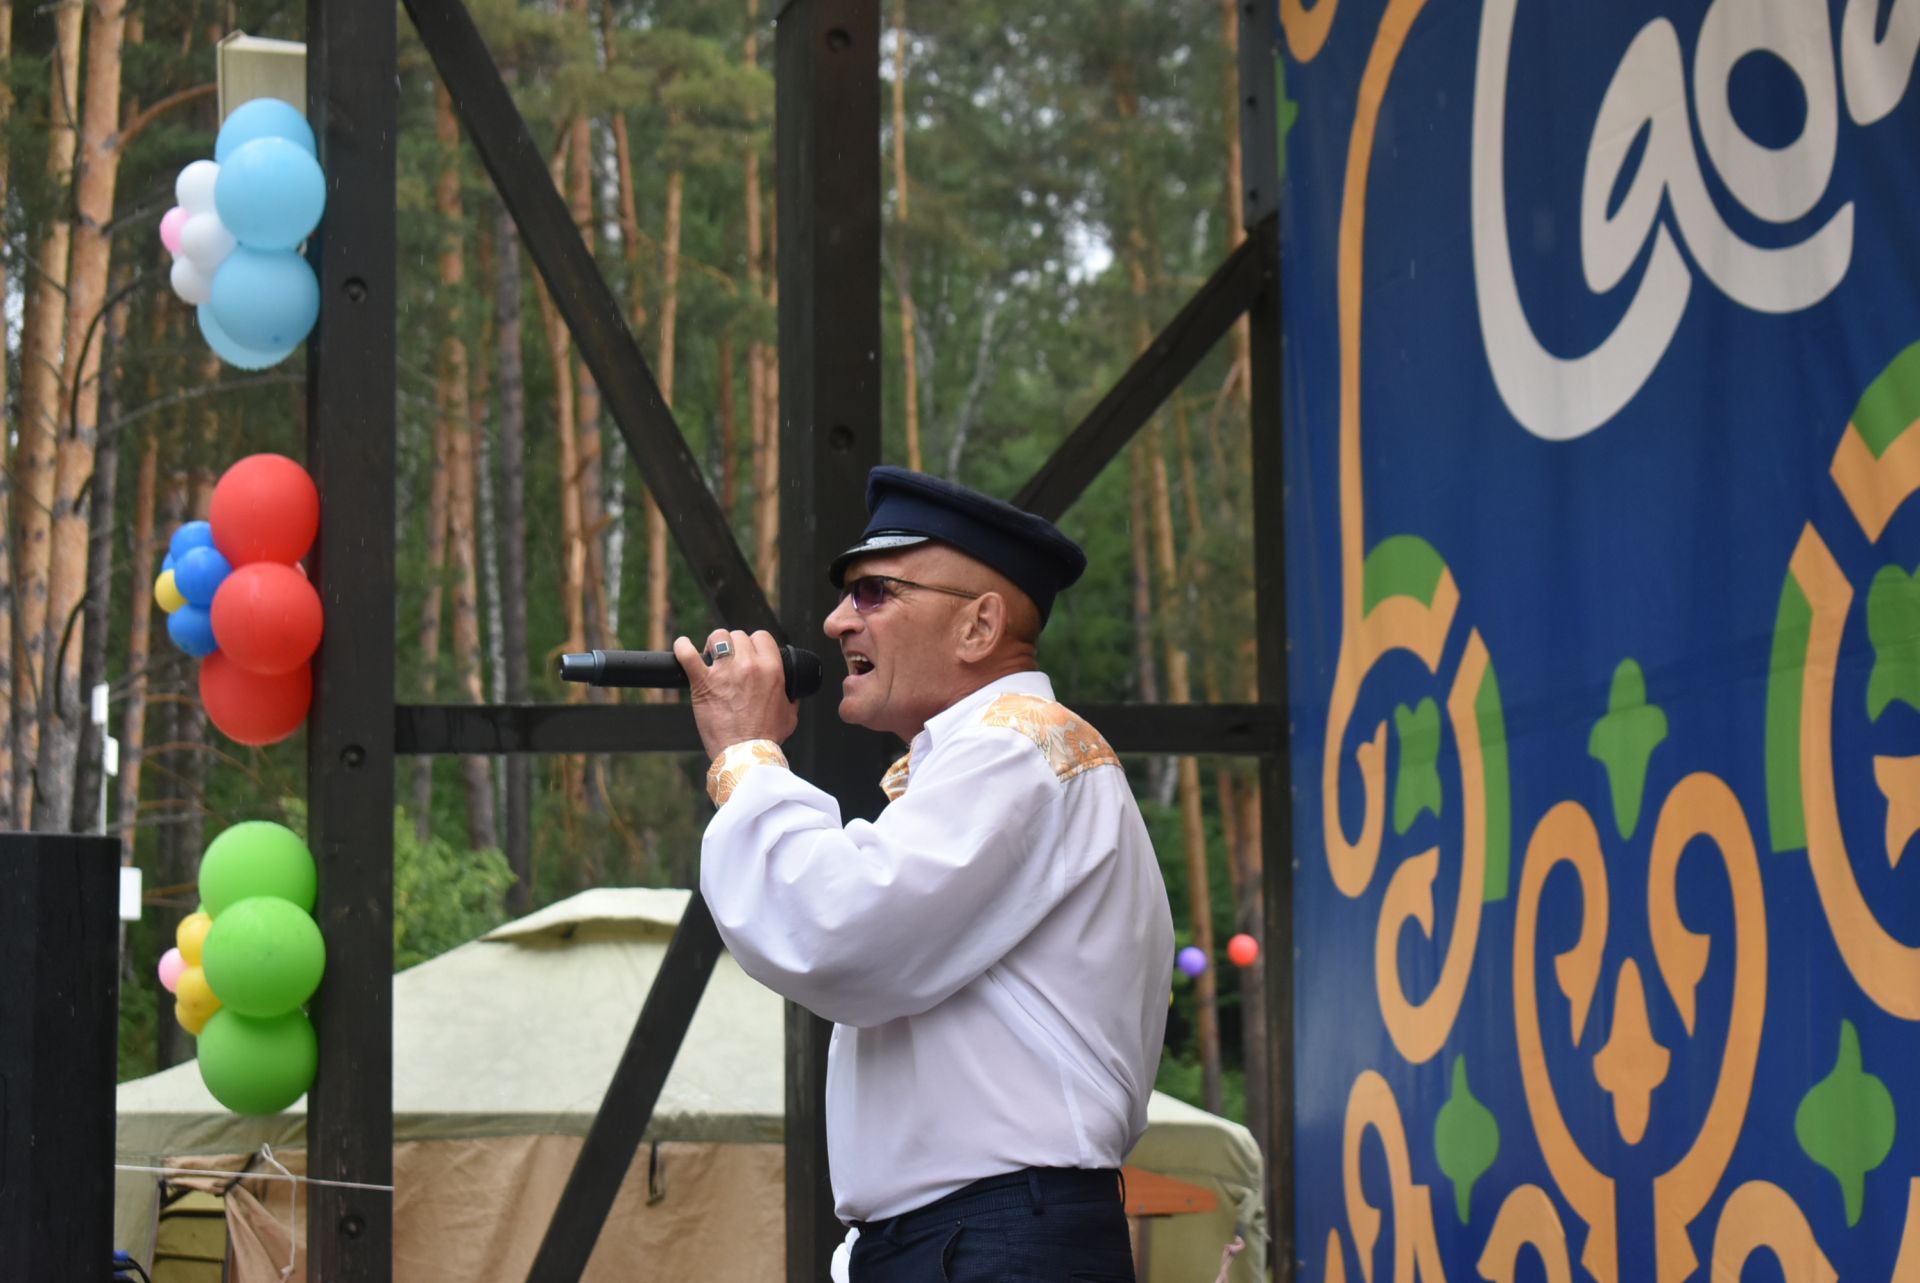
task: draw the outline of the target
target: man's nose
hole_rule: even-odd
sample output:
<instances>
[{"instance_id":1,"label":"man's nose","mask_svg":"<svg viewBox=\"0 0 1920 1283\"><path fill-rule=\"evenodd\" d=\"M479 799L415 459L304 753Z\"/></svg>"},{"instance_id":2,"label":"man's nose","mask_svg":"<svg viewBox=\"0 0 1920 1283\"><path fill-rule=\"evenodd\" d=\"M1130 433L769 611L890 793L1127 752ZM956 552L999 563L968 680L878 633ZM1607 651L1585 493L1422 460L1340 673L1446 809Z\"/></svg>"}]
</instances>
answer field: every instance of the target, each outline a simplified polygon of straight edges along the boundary
<instances>
[{"instance_id":1,"label":"man's nose","mask_svg":"<svg viewBox=\"0 0 1920 1283\"><path fill-rule=\"evenodd\" d=\"M843 595L839 603L823 622L823 632L831 640L836 640L858 629L859 615L853 608L850 595Z\"/></svg>"}]
</instances>

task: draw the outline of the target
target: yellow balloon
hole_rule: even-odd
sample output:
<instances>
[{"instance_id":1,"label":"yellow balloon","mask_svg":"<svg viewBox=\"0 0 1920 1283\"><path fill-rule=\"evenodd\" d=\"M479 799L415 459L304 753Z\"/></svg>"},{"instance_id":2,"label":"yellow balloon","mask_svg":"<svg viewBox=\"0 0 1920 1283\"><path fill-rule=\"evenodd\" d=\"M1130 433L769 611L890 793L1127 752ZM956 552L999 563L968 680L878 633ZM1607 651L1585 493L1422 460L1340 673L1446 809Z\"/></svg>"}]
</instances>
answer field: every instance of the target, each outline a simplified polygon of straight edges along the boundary
<instances>
[{"instance_id":1,"label":"yellow balloon","mask_svg":"<svg viewBox=\"0 0 1920 1283\"><path fill-rule=\"evenodd\" d=\"M188 1007L183 1003L176 1001L175 1012L177 1022L191 1035L197 1037L201 1034L212 1013Z\"/></svg>"},{"instance_id":2,"label":"yellow balloon","mask_svg":"<svg viewBox=\"0 0 1920 1283\"><path fill-rule=\"evenodd\" d=\"M219 1009L222 1004L208 982L202 967L192 966L183 970L176 984L175 994L178 1005L201 1011L208 1015Z\"/></svg>"},{"instance_id":3,"label":"yellow balloon","mask_svg":"<svg viewBox=\"0 0 1920 1283\"><path fill-rule=\"evenodd\" d=\"M177 587L173 569L166 569L157 577L154 587L154 601L164 612L171 614L185 604L186 600Z\"/></svg>"},{"instance_id":4,"label":"yellow balloon","mask_svg":"<svg viewBox=\"0 0 1920 1283\"><path fill-rule=\"evenodd\" d=\"M176 944L183 959L190 968L198 969L201 964L203 943L212 925L212 917L204 912L196 912L182 919L176 930Z\"/></svg>"}]
</instances>

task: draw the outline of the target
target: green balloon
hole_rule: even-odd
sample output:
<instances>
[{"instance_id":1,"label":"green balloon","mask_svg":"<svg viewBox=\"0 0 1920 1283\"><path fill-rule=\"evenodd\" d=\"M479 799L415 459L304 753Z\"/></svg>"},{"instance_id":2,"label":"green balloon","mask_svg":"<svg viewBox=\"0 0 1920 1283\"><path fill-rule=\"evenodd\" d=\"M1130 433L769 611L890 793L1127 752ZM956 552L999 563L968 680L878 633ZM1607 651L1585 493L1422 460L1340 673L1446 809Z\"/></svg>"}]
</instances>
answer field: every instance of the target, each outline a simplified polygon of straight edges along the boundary
<instances>
[{"instance_id":1,"label":"green balloon","mask_svg":"<svg viewBox=\"0 0 1920 1283\"><path fill-rule=\"evenodd\" d=\"M208 984L225 1007L241 1015L260 1018L277 1016L297 1009L310 998L320 982L326 961L323 936L311 917L289 901L259 895L231 905L215 919L202 947L202 964Z\"/></svg>"},{"instance_id":2,"label":"green balloon","mask_svg":"<svg viewBox=\"0 0 1920 1283\"><path fill-rule=\"evenodd\" d=\"M246 821L229 827L217 836L203 855L199 877L199 890L205 910L216 918L233 903L256 896L272 896L288 901L310 913L315 905L317 881L314 859L304 841L290 829L271 821Z\"/></svg>"},{"instance_id":3,"label":"green balloon","mask_svg":"<svg viewBox=\"0 0 1920 1283\"><path fill-rule=\"evenodd\" d=\"M317 1037L305 1014L298 1011L267 1019L251 1018L224 1008L208 1020L198 1042L198 1063L204 1084L219 1103L237 1114L260 1116L276 1114L294 1103L311 1085L317 1066Z\"/></svg>"}]
</instances>

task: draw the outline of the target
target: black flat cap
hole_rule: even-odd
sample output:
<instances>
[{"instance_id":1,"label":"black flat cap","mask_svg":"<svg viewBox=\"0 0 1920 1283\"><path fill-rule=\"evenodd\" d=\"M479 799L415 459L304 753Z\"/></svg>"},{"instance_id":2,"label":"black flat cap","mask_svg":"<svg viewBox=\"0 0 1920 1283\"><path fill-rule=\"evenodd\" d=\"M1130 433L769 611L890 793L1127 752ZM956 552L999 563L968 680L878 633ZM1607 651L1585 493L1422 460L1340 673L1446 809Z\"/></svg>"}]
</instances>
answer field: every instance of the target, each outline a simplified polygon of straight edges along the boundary
<instances>
[{"instance_id":1,"label":"black flat cap","mask_svg":"<svg viewBox=\"0 0 1920 1283\"><path fill-rule=\"evenodd\" d=\"M1035 603L1044 625L1057 592L1075 583L1086 567L1085 551L1047 520L983 493L931 475L883 465L870 471L866 496L870 518L860 543L838 555L830 565L830 580L840 588L848 565L858 557L889 552L932 541L948 544L1007 577Z\"/></svg>"}]
</instances>

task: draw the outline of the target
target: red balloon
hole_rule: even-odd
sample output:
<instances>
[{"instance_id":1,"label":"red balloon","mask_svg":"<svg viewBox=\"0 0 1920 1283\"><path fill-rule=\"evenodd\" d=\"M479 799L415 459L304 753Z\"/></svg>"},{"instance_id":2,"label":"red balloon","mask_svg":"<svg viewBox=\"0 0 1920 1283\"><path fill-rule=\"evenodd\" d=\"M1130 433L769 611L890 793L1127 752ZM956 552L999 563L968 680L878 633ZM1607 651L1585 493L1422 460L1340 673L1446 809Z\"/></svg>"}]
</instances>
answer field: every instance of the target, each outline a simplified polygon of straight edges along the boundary
<instances>
[{"instance_id":1,"label":"red balloon","mask_svg":"<svg viewBox=\"0 0 1920 1283\"><path fill-rule=\"evenodd\" d=\"M1249 934L1241 933L1232 937L1228 943L1227 950L1230 961L1241 968L1251 966L1259 957L1259 943Z\"/></svg>"},{"instance_id":2,"label":"red balloon","mask_svg":"<svg viewBox=\"0 0 1920 1283\"><path fill-rule=\"evenodd\" d=\"M222 652L243 670L265 676L282 674L306 663L317 648L323 631L323 609L316 590L298 570L278 562L257 562L238 567L220 584L211 606L214 634Z\"/></svg>"},{"instance_id":3,"label":"red balloon","mask_svg":"<svg viewBox=\"0 0 1920 1283\"><path fill-rule=\"evenodd\" d=\"M208 717L219 730L236 742L256 746L271 744L287 738L304 723L312 703L312 669L304 664L282 675L266 676L246 671L221 651L202 660L199 676L200 695Z\"/></svg>"},{"instance_id":4,"label":"red balloon","mask_svg":"<svg viewBox=\"0 0 1920 1283\"><path fill-rule=\"evenodd\" d=\"M319 521L319 494L310 476L299 463L278 454L259 454L240 459L223 474L213 493L209 518L216 547L234 567L264 560L290 565L304 556L313 544Z\"/></svg>"}]
</instances>

